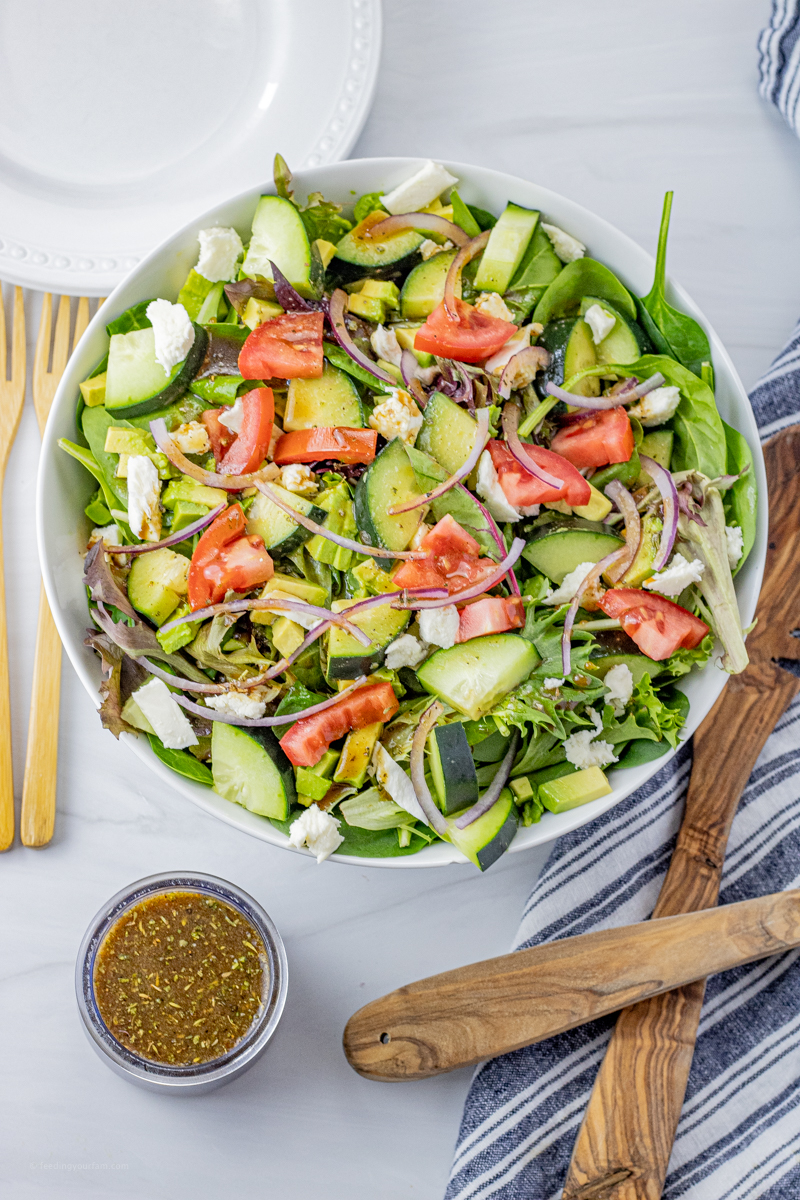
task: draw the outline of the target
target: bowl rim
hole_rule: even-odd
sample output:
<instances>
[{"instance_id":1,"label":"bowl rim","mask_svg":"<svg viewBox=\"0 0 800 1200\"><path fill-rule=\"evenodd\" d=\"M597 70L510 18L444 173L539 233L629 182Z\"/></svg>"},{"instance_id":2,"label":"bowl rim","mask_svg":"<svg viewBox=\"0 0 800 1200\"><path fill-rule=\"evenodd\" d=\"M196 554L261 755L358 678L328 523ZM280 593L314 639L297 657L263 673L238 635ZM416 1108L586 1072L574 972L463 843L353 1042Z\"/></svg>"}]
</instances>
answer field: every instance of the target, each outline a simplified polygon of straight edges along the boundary
<instances>
[{"instance_id":1,"label":"bowl rim","mask_svg":"<svg viewBox=\"0 0 800 1200\"><path fill-rule=\"evenodd\" d=\"M66 613L59 602L53 568L47 552L47 527L44 519L48 464L57 450L55 429L63 408L72 406L80 377L81 351L107 322L122 294L191 232L203 228L223 210L275 191L271 179L263 188L246 188L187 222L156 246L114 289L92 319L70 358L55 395L43 436L36 488L36 529L42 577L53 617L68 658L93 701L97 702L97 679L91 677ZM723 342L701 310L682 287L667 276L667 291L671 301L698 320L708 335L718 380L723 375L736 398L738 425L752 451L759 494L756 539L747 564L749 597L740 605L743 626L753 619L766 559L768 518L766 475L762 447L749 398ZM513 196L515 188L536 192L535 205L567 226L587 224L654 271L655 259L632 238L584 206L544 186L505 172L442 158L440 162L465 185L495 185ZM178 775L157 758L145 738L123 732L120 736L163 782L227 824L271 844L314 858L309 850L292 846L287 836L265 819L227 800L209 788ZM521 827L506 853L517 853L549 842L595 820L653 778L678 752L673 750L643 767L615 772L615 785L610 795L569 811L542 825ZM408 156L380 156L352 159L299 171L293 177L299 195L314 189L320 176L326 176L325 191L336 198L348 191L348 176L365 167L378 178L381 173L414 171L425 159ZM418 869L468 863L466 857L447 843L437 843L410 855L385 858L334 853L329 861L351 865ZM716 702L728 677L710 661L701 673L692 672L693 679L716 671L708 698L701 704L693 702L680 747L685 744ZM626 274L610 263L624 283ZM136 300L126 298L122 311ZM628 784L620 776L635 774Z\"/></svg>"}]
</instances>

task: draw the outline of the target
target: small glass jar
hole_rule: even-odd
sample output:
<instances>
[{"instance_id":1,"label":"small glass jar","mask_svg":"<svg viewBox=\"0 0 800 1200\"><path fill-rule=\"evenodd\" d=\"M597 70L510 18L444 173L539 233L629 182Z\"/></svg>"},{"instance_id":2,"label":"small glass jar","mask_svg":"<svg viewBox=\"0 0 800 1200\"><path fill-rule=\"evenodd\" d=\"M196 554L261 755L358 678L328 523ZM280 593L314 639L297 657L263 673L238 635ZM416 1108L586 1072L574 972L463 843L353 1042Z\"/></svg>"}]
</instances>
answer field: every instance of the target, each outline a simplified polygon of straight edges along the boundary
<instances>
[{"instance_id":1,"label":"small glass jar","mask_svg":"<svg viewBox=\"0 0 800 1200\"><path fill-rule=\"evenodd\" d=\"M189 872L156 874L140 880L119 892L97 913L83 938L77 960L75 981L78 1007L87 1036L96 1051L117 1074L149 1090L184 1095L195 1095L210 1091L244 1073L265 1051L279 1022L285 1003L288 979L287 959L283 941L269 916L253 898L234 885L214 876ZM213 897L239 911L259 933L267 953L269 974L262 1009L240 1041L218 1058L196 1064L175 1066L146 1059L120 1043L109 1030L101 1017L95 996L94 975L96 957L106 934L131 907L154 895L171 891L191 892Z\"/></svg>"}]
</instances>

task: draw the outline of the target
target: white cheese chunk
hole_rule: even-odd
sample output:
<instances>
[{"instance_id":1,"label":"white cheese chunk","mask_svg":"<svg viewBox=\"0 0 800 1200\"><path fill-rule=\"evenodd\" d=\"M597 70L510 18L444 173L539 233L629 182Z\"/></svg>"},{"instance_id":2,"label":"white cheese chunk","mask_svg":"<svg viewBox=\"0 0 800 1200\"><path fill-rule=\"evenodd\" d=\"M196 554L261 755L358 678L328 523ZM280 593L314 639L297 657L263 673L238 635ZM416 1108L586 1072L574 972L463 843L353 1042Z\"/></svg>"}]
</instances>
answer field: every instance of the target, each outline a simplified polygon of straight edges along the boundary
<instances>
[{"instance_id":1,"label":"white cheese chunk","mask_svg":"<svg viewBox=\"0 0 800 1200\"><path fill-rule=\"evenodd\" d=\"M190 421L181 425L170 434L172 441L183 454L205 454L210 452L211 446L206 426L201 421Z\"/></svg>"},{"instance_id":2,"label":"white cheese chunk","mask_svg":"<svg viewBox=\"0 0 800 1200\"><path fill-rule=\"evenodd\" d=\"M445 189L452 187L459 181L442 166L428 159L416 173L381 198L383 206L393 215L419 211L433 203Z\"/></svg>"},{"instance_id":3,"label":"white cheese chunk","mask_svg":"<svg viewBox=\"0 0 800 1200\"><path fill-rule=\"evenodd\" d=\"M165 683L161 679L153 678L134 692L135 701L165 747L171 749L183 749L197 744L198 740L184 712L173 698Z\"/></svg>"},{"instance_id":4,"label":"white cheese chunk","mask_svg":"<svg viewBox=\"0 0 800 1200\"><path fill-rule=\"evenodd\" d=\"M338 831L341 822L331 814L320 809L316 804L311 804L291 825L289 831L290 844L297 848L307 847L317 857L317 863L321 863L337 850L345 839Z\"/></svg>"},{"instance_id":5,"label":"white cheese chunk","mask_svg":"<svg viewBox=\"0 0 800 1200\"><path fill-rule=\"evenodd\" d=\"M128 491L128 521L133 532L141 539L147 541L158 541L161 534L160 486L157 469L149 457L142 455L131 455L128 461L127 487Z\"/></svg>"},{"instance_id":6,"label":"white cheese chunk","mask_svg":"<svg viewBox=\"0 0 800 1200\"><path fill-rule=\"evenodd\" d=\"M596 740L603 729L602 717L591 707L585 714L594 724L594 730L584 729L577 731L565 739L564 746L567 761L580 770L595 766L602 768L617 760L613 746L604 740Z\"/></svg>"},{"instance_id":7,"label":"white cheese chunk","mask_svg":"<svg viewBox=\"0 0 800 1200\"><path fill-rule=\"evenodd\" d=\"M404 666L414 668L423 660L428 652L428 647L412 634L403 634L392 642L387 649L385 655L385 666L391 670L397 670Z\"/></svg>"},{"instance_id":8,"label":"white cheese chunk","mask_svg":"<svg viewBox=\"0 0 800 1200\"><path fill-rule=\"evenodd\" d=\"M513 322L513 317L505 302L500 294L496 292L481 292L473 306L479 311L487 315L509 322Z\"/></svg>"},{"instance_id":9,"label":"white cheese chunk","mask_svg":"<svg viewBox=\"0 0 800 1200\"><path fill-rule=\"evenodd\" d=\"M97 527L92 530L87 547L91 549L98 541L102 541L106 546L118 546L123 544L121 533L118 526L114 523L104 527ZM119 556L114 556L119 560Z\"/></svg>"},{"instance_id":10,"label":"white cheese chunk","mask_svg":"<svg viewBox=\"0 0 800 1200\"><path fill-rule=\"evenodd\" d=\"M195 331L185 307L181 304L173 304L164 299L155 299L147 306L146 314L152 325L154 334L155 357L168 376L176 365L185 359L194 342Z\"/></svg>"},{"instance_id":11,"label":"white cheese chunk","mask_svg":"<svg viewBox=\"0 0 800 1200\"><path fill-rule=\"evenodd\" d=\"M541 227L551 241L555 253L562 262L567 263L574 261L584 256L587 247L577 239L556 226L542 222Z\"/></svg>"},{"instance_id":12,"label":"white cheese chunk","mask_svg":"<svg viewBox=\"0 0 800 1200\"><path fill-rule=\"evenodd\" d=\"M423 422L423 416L410 394L402 389L397 388L392 390L387 399L375 406L369 418L370 427L377 430L388 442L397 437L407 444L413 446Z\"/></svg>"},{"instance_id":13,"label":"white cheese chunk","mask_svg":"<svg viewBox=\"0 0 800 1200\"><path fill-rule=\"evenodd\" d=\"M402 355L402 349L399 344L395 331L379 324L370 337L371 345L377 357L399 368Z\"/></svg>"},{"instance_id":14,"label":"white cheese chunk","mask_svg":"<svg viewBox=\"0 0 800 1200\"><path fill-rule=\"evenodd\" d=\"M440 608L432 609L424 609L419 612L418 619L421 636L427 643L444 648L451 648L456 642L460 623L458 609L453 605L447 605Z\"/></svg>"},{"instance_id":15,"label":"white cheese chunk","mask_svg":"<svg viewBox=\"0 0 800 1200\"><path fill-rule=\"evenodd\" d=\"M629 415L637 418L643 426L650 427L660 425L670 419L675 414L680 402L680 392L678 387L672 386L663 386L654 389L646 394L639 402L628 410Z\"/></svg>"},{"instance_id":16,"label":"white cheese chunk","mask_svg":"<svg viewBox=\"0 0 800 1200\"><path fill-rule=\"evenodd\" d=\"M431 258L440 253L453 249L453 243L447 239L442 245L431 239L424 239L419 248L419 251L423 261L427 261Z\"/></svg>"},{"instance_id":17,"label":"white cheese chunk","mask_svg":"<svg viewBox=\"0 0 800 1200\"><path fill-rule=\"evenodd\" d=\"M236 435L240 434L244 415L243 404L243 399L239 396L230 408L222 412L218 418L220 424Z\"/></svg>"},{"instance_id":18,"label":"white cheese chunk","mask_svg":"<svg viewBox=\"0 0 800 1200\"><path fill-rule=\"evenodd\" d=\"M574 597L579 587L596 564L588 561L580 564L571 572L566 575L561 585L541 602L556 607L570 602Z\"/></svg>"},{"instance_id":19,"label":"white cheese chunk","mask_svg":"<svg viewBox=\"0 0 800 1200\"><path fill-rule=\"evenodd\" d=\"M264 716L266 705L265 699L254 689L252 693L233 690L215 695L206 695L205 700L207 706L227 715L253 720L259 719Z\"/></svg>"},{"instance_id":20,"label":"white cheese chunk","mask_svg":"<svg viewBox=\"0 0 800 1200\"><path fill-rule=\"evenodd\" d=\"M592 334L593 342L597 345L609 334L616 324L616 318L598 304L593 304L584 315L584 319L590 327Z\"/></svg>"},{"instance_id":21,"label":"white cheese chunk","mask_svg":"<svg viewBox=\"0 0 800 1200\"><path fill-rule=\"evenodd\" d=\"M605 697L605 701L613 706L616 715L620 716L631 700L633 689L633 677L629 667L623 663L611 668L606 674L603 680L604 685L609 689L608 693Z\"/></svg>"},{"instance_id":22,"label":"white cheese chunk","mask_svg":"<svg viewBox=\"0 0 800 1200\"><path fill-rule=\"evenodd\" d=\"M688 586L701 580L704 570L704 563L699 559L695 558L690 563L680 552L676 552L666 569L661 571L644 581L643 587L649 590L656 591L666 596L677 596Z\"/></svg>"},{"instance_id":23,"label":"white cheese chunk","mask_svg":"<svg viewBox=\"0 0 800 1200\"><path fill-rule=\"evenodd\" d=\"M307 464L290 464L282 468L279 481L281 486L286 490L298 495L309 497L317 494L318 484L316 475Z\"/></svg>"},{"instance_id":24,"label":"white cheese chunk","mask_svg":"<svg viewBox=\"0 0 800 1200\"><path fill-rule=\"evenodd\" d=\"M243 242L234 228L216 226L201 230L198 234L200 254L195 270L212 283L230 281L235 277L237 260L243 254Z\"/></svg>"},{"instance_id":25,"label":"white cheese chunk","mask_svg":"<svg viewBox=\"0 0 800 1200\"><path fill-rule=\"evenodd\" d=\"M544 690L556 690L565 684L565 678L546 677L544 680L543 685Z\"/></svg>"},{"instance_id":26,"label":"white cheese chunk","mask_svg":"<svg viewBox=\"0 0 800 1200\"><path fill-rule=\"evenodd\" d=\"M743 553L743 532L741 528L737 526L725 526L728 559L732 570L739 562Z\"/></svg>"},{"instance_id":27,"label":"white cheese chunk","mask_svg":"<svg viewBox=\"0 0 800 1200\"><path fill-rule=\"evenodd\" d=\"M430 824L418 801L413 785L408 775L391 756L382 744L378 741L373 752L372 765L377 783L397 805L425 824Z\"/></svg>"},{"instance_id":28,"label":"white cheese chunk","mask_svg":"<svg viewBox=\"0 0 800 1200\"><path fill-rule=\"evenodd\" d=\"M507 500L500 484L491 456L488 451L483 451L479 460L476 491L485 501L491 515L497 520L503 522L514 522L519 520L521 516L521 511Z\"/></svg>"},{"instance_id":29,"label":"white cheese chunk","mask_svg":"<svg viewBox=\"0 0 800 1200\"><path fill-rule=\"evenodd\" d=\"M531 336L534 329L533 325L526 325L517 330L500 349L485 362L485 369L488 373L499 376L512 357L531 344ZM540 333L542 326L536 326Z\"/></svg>"}]
</instances>

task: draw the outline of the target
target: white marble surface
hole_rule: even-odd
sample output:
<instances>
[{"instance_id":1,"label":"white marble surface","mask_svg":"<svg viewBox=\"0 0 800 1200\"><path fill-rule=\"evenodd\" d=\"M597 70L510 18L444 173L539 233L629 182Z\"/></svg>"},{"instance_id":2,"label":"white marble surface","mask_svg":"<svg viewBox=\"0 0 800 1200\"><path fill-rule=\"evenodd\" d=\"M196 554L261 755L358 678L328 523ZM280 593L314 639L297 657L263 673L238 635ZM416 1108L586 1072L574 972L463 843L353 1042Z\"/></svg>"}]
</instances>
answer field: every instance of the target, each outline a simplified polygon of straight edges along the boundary
<instances>
[{"instance_id":1,"label":"white marble surface","mask_svg":"<svg viewBox=\"0 0 800 1200\"><path fill-rule=\"evenodd\" d=\"M505 950L544 854L507 858L482 879L465 866L434 872L388 872L314 863L255 841L205 816L155 783L142 764L100 729L91 704L66 663L62 689L59 810L54 842L42 852L16 846L0 860L0 1073L0 1191L15 1200L52 1196L188 1200L196 1195L341 1200L441 1197L469 1073L411 1085L381 1085L360 1080L346 1065L339 1042L345 1019L360 1004L407 980ZM388 0L383 63L374 109L354 153L439 155L484 164L533 178L589 205L652 250L665 188L676 189L670 265L724 337L748 387L766 365L800 314L800 146L756 94L756 37L770 7L766 0L676 0L667 6L633 0L563 0L557 5L508 0L490 6L471 0ZM235 880L266 905L285 937L291 966L287 1012L269 1055L246 1078L209 1097L183 1102L142 1093L113 1076L93 1054L78 1024L72 989L74 958L85 925L107 896L138 876L171 868L195 868ZM39 443L31 406L24 413L5 488L5 536L16 779L21 788L38 586L31 487ZM29 331L35 336L39 300L28 296Z\"/></svg>"}]
</instances>

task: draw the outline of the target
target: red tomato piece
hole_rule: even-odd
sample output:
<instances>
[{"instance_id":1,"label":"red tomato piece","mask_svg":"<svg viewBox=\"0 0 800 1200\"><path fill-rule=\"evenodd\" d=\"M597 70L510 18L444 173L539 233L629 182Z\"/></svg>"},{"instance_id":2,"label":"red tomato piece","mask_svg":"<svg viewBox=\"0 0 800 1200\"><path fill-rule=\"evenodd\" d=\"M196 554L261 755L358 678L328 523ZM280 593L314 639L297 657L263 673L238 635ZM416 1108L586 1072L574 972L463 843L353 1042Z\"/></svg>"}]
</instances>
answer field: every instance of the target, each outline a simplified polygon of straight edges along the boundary
<instances>
[{"instance_id":1,"label":"red tomato piece","mask_svg":"<svg viewBox=\"0 0 800 1200\"><path fill-rule=\"evenodd\" d=\"M334 459L345 464L371 463L375 456L378 431L337 427L321 427L285 433L278 439L274 454L275 463L282 466L291 463L308 463L330 459Z\"/></svg>"},{"instance_id":2,"label":"red tomato piece","mask_svg":"<svg viewBox=\"0 0 800 1200\"><path fill-rule=\"evenodd\" d=\"M323 334L324 318L322 312L283 313L259 326L247 337L238 357L239 372L245 379L296 378L319 378L323 372Z\"/></svg>"},{"instance_id":3,"label":"red tomato piece","mask_svg":"<svg viewBox=\"0 0 800 1200\"><path fill-rule=\"evenodd\" d=\"M491 440L488 447L503 493L511 504L523 508L538 504L562 500L573 507L579 507L588 503L591 496L591 487L575 467L560 455L541 447L523 443L525 451L535 464L564 482L560 490L549 486L532 475L527 473L512 455L503 441Z\"/></svg>"},{"instance_id":4,"label":"red tomato piece","mask_svg":"<svg viewBox=\"0 0 800 1200\"><path fill-rule=\"evenodd\" d=\"M241 505L235 503L222 512L201 536L194 551L188 574L188 600L193 611L221 601L228 590L247 591L270 579L274 571L272 558L266 550L262 539L255 535L246 535L246 523Z\"/></svg>"},{"instance_id":5,"label":"red tomato piece","mask_svg":"<svg viewBox=\"0 0 800 1200\"><path fill-rule=\"evenodd\" d=\"M453 320L448 314L443 302L428 316L426 322L417 332L414 343L414 349L469 363L482 362L498 351L518 329L516 325L484 313L460 299L455 299L459 320Z\"/></svg>"},{"instance_id":6,"label":"red tomato piece","mask_svg":"<svg viewBox=\"0 0 800 1200\"><path fill-rule=\"evenodd\" d=\"M560 429L551 441L551 449L566 459L577 468L600 467L613 463L629 461L634 449L634 438L630 420L622 406L592 414L584 420L566 425Z\"/></svg>"},{"instance_id":7,"label":"red tomato piece","mask_svg":"<svg viewBox=\"0 0 800 1200\"><path fill-rule=\"evenodd\" d=\"M525 622L525 612L523 603L519 597L504 598L500 597L485 597L464 606L460 613L459 630L456 641L463 642L475 637L504 632L516 628L521 628Z\"/></svg>"},{"instance_id":8,"label":"red tomato piece","mask_svg":"<svg viewBox=\"0 0 800 1200\"><path fill-rule=\"evenodd\" d=\"M219 408L205 411L200 415L209 436L216 464L220 463L237 436L219 421L219 416L228 409Z\"/></svg>"},{"instance_id":9,"label":"red tomato piece","mask_svg":"<svg viewBox=\"0 0 800 1200\"><path fill-rule=\"evenodd\" d=\"M496 571L497 565L493 560L486 558L478 559L447 555L438 557L436 561L438 569L444 574L449 593L455 595L476 584L481 583Z\"/></svg>"},{"instance_id":10,"label":"red tomato piece","mask_svg":"<svg viewBox=\"0 0 800 1200\"><path fill-rule=\"evenodd\" d=\"M481 554L479 544L448 512L424 537L420 543L420 548L434 555L456 555L462 557L477 557Z\"/></svg>"},{"instance_id":11,"label":"red tomato piece","mask_svg":"<svg viewBox=\"0 0 800 1200\"><path fill-rule=\"evenodd\" d=\"M707 624L671 600L648 592L630 588L614 588L605 592L599 603L602 610L608 616L619 620L622 627L645 655L656 661L666 660L679 648L695 649L709 632Z\"/></svg>"},{"instance_id":12,"label":"red tomato piece","mask_svg":"<svg viewBox=\"0 0 800 1200\"><path fill-rule=\"evenodd\" d=\"M280 739L280 745L294 766L303 767L313 767L322 757L332 742L344 737L347 733L377 722L386 723L398 710L399 704L390 683L382 681L361 688L324 711L301 719Z\"/></svg>"},{"instance_id":13,"label":"red tomato piece","mask_svg":"<svg viewBox=\"0 0 800 1200\"><path fill-rule=\"evenodd\" d=\"M274 419L274 401L272 389L267 387L252 390L242 397L243 415L239 434L222 459L220 466L222 473L234 475L246 474L256 470L266 457L270 442Z\"/></svg>"},{"instance_id":14,"label":"red tomato piece","mask_svg":"<svg viewBox=\"0 0 800 1200\"><path fill-rule=\"evenodd\" d=\"M447 588L447 581L443 573L433 559L409 560L402 562L392 575L393 582L403 588Z\"/></svg>"}]
</instances>

